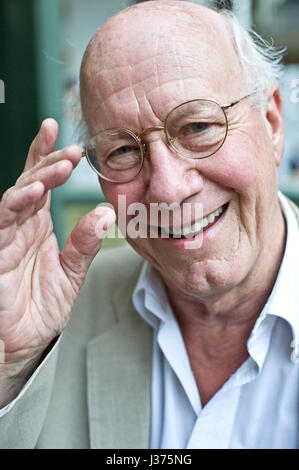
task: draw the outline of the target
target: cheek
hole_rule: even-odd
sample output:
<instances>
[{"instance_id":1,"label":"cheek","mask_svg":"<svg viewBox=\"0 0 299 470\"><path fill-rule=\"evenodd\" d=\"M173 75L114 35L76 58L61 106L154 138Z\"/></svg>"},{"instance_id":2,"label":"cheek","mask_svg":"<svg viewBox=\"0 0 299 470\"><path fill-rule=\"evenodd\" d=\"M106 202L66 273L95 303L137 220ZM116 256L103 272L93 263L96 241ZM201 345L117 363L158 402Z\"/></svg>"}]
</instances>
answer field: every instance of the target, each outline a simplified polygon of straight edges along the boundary
<instances>
[{"instance_id":1,"label":"cheek","mask_svg":"<svg viewBox=\"0 0 299 470\"><path fill-rule=\"evenodd\" d=\"M271 143L265 134L257 129L252 129L251 133L240 130L232 132L228 135L225 144L215 155L213 166L218 168L214 175L210 174L210 178L216 180L224 186L228 187L240 194L259 191L261 190L265 191L265 184L275 181L276 169L275 161L271 147Z\"/></svg>"},{"instance_id":2,"label":"cheek","mask_svg":"<svg viewBox=\"0 0 299 470\"><path fill-rule=\"evenodd\" d=\"M101 186L106 200L108 203L112 204L117 213L119 206L124 207L125 204L126 208L131 204L143 201L144 187L144 183L138 179L131 182L123 184L115 184L104 181L101 182Z\"/></svg>"},{"instance_id":3,"label":"cheek","mask_svg":"<svg viewBox=\"0 0 299 470\"><path fill-rule=\"evenodd\" d=\"M256 156L249 152L248 145L239 141L241 139L236 140L229 142L213 156L212 156L210 161L206 163L206 168L201 168L201 172L205 171L206 186L210 182L212 182L227 190L232 191L240 196L256 189L257 181L256 162Z\"/></svg>"}]
</instances>

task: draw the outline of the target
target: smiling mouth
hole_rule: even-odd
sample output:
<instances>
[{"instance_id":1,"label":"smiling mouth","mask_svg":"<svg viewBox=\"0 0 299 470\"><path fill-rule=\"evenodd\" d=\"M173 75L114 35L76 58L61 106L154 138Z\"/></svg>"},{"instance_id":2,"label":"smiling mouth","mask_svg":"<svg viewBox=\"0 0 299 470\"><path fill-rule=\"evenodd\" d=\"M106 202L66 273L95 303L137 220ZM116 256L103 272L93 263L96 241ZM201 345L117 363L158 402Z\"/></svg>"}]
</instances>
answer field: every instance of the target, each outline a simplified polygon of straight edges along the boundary
<instances>
[{"instance_id":1,"label":"smiling mouth","mask_svg":"<svg viewBox=\"0 0 299 470\"><path fill-rule=\"evenodd\" d=\"M194 238L203 231L203 232L209 228L217 222L223 216L226 211L228 207L229 203L226 203L204 217L200 220L195 222L188 226L181 227L176 230L169 228L168 231L161 227L156 228L158 229L159 237L164 238L182 239L187 238Z\"/></svg>"}]
</instances>

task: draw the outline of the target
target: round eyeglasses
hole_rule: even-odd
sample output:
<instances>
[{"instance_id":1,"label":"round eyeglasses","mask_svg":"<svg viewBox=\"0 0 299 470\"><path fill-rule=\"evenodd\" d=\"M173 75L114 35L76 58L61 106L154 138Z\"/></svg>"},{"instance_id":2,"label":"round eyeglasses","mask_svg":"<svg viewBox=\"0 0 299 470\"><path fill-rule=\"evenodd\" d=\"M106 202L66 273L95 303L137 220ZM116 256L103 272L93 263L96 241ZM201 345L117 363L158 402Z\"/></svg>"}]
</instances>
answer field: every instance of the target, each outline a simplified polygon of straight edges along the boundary
<instances>
[{"instance_id":1,"label":"round eyeglasses","mask_svg":"<svg viewBox=\"0 0 299 470\"><path fill-rule=\"evenodd\" d=\"M251 93L236 101L222 106L213 100L205 99L197 99L185 102L177 106L167 114L163 127L159 126L145 129L138 135L131 130L124 128L112 128L99 131L96 135L88 140L84 147L82 156L86 157L91 167L101 178L112 183L125 183L134 179L140 172L143 166L145 156L148 151L148 144L143 141L142 137L146 132L154 130L163 130L166 138L166 142L171 150L188 159L204 159L216 153L224 144L228 130L228 119L225 111L251 95Z\"/></svg>"}]
</instances>

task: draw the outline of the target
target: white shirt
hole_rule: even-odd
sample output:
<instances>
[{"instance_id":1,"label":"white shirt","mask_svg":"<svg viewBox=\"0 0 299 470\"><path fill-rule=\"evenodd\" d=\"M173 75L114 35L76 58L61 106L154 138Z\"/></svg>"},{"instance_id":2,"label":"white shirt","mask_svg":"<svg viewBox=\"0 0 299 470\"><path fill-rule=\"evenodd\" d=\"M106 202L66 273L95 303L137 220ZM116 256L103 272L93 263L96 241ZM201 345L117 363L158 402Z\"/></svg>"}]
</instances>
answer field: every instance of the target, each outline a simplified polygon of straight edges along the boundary
<instances>
[{"instance_id":1,"label":"white shirt","mask_svg":"<svg viewBox=\"0 0 299 470\"><path fill-rule=\"evenodd\" d=\"M196 448L200 449L231 448L251 449L268 448L299 448L299 242L299 229L295 214L289 206L283 195L279 194L281 205L287 222L287 236L285 252L273 290L257 320L247 343L249 357L202 409L200 398L181 333L169 303L163 282L158 272L145 262L133 295L133 302L137 312L154 328L152 372L151 411L151 448Z\"/></svg>"}]
</instances>

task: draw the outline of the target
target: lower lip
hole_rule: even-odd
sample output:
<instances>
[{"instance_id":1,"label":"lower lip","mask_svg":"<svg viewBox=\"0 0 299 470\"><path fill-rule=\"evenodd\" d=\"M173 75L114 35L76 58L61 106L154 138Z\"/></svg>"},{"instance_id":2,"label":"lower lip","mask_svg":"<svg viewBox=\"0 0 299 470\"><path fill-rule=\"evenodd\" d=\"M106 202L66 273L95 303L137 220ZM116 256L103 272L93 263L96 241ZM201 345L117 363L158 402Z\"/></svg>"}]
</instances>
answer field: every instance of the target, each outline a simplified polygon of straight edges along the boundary
<instances>
[{"instance_id":1,"label":"lower lip","mask_svg":"<svg viewBox=\"0 0 299 470\"><path fill-rule=\"evenodd\" d=\"M215 229L219 229L218 228L224 219L226 213L229 205L228 202L224 207L222 214L211 224L204 228L203 231L193 238L166 238L158 237L161 239L168 243L169 243L178 248L185 248L186 243L192 245L193 242L198 242L199 238L202 237L202 245L215 235Z\"/></svg>"}]
</instances>

